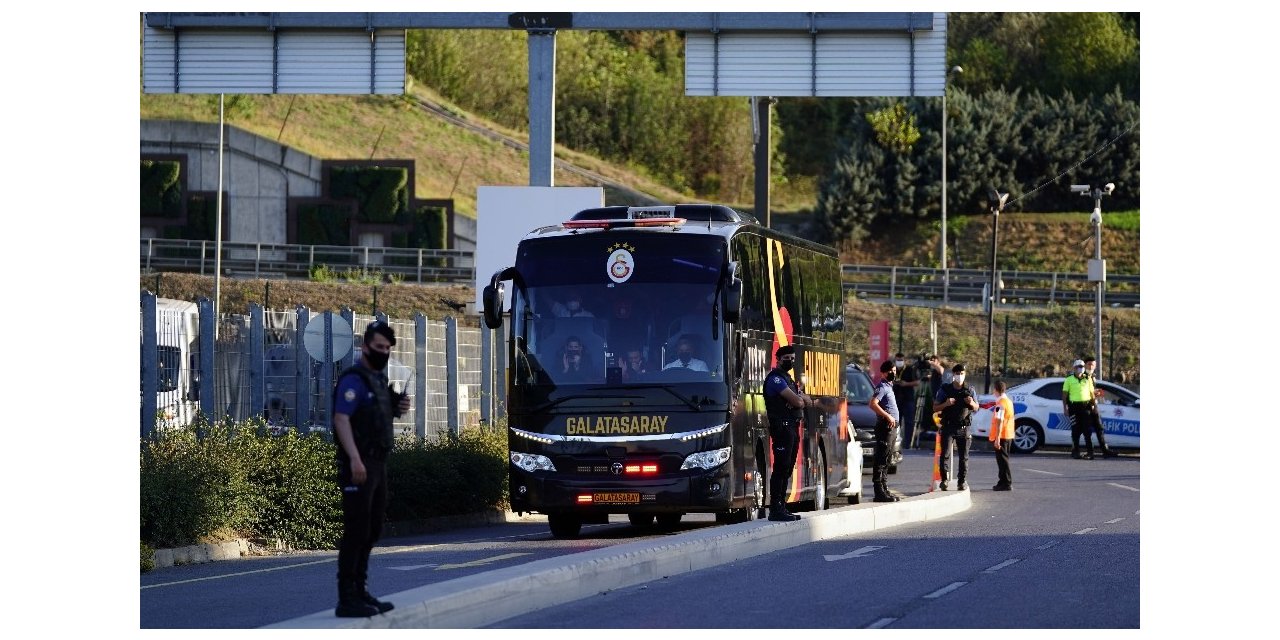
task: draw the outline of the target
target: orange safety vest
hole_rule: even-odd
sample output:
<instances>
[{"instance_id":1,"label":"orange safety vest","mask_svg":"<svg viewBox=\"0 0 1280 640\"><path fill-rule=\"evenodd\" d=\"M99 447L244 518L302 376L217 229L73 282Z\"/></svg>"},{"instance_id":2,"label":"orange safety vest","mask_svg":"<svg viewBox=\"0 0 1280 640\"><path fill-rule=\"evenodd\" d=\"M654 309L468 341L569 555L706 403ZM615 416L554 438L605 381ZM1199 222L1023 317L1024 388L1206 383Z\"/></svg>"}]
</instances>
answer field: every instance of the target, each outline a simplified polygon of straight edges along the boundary
<instances>
[{"instance_id":1,"label":"orange safety vest","mask_svg":"<svg viewBox=\"0 0 1280 640\"><path fill-rule=\"evenodd\" d=\"M991 425L989 431L989 441L995 441L999 439L1006 440L1014 438L1014 412L1011 400L1007 396L1002 394L998 398L993 410Z\"/></svg>"}]
</instances>

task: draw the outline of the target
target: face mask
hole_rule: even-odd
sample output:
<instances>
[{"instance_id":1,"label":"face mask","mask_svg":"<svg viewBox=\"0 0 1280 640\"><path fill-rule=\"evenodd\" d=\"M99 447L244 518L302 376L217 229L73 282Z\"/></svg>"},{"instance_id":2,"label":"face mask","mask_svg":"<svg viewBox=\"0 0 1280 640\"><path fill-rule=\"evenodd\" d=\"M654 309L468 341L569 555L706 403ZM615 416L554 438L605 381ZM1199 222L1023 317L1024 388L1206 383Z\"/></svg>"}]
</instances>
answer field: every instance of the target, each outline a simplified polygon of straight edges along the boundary
<instances>
[{"instance_id":1,"label":"face mask","mask_svg":"<svg viewBox=\"0 0 1280 640\"><path fill-rule=\"evenodd\" d=\"M900 369L904 367L905 365L904 361L900 360L896 360L894 365Z\"/></svg>"},{"instance_id":2,"label":"face mask","mask_svg":"<svg viewBox=\"0 0 1280 640\"><path fill-rule=\"evenodd\" d=\"M1080 368L1076 368L1076 375L1079 377L1083 378L1085 374L1084 370Z\"/></svg>"},{"instance_id":3,"label":"face mask","mask_svg":"<svg viewBox=\"0 0 1280 640\"><path fill-rule=\"evenodd\" d=\"M790 360L780 360L779 363L779 369L784 372L788 372L792 370L794 365L794 361Z\"/></svg>"},{"instance_id":4,"label":"face mask","mask_svg":"<svg viewBox=\"0 0 1280 640\"><path fill-rule=\"evenodd\" d=\"M692 358L691 353L687 352L680 352L678 355L679 360L684 364L688 364Z\"/></svg>"},{"instance_id":5,"label":"face mask","mask_svg":"<svg viewBox=\"0 0 1280 640\"><path fill-rule=\"evenodd\" d=\"M963 385L965 378L965 374L954 374L952 379L959 385Z\"/></svg>"},{"instance_id":6,"label":"face mask","mask_svg":"<svg viewBox=\"0 0 1280 640\"><path fill-rule=\"evenodd\" d=\"M896 379L896 373L892 372L886 372L882 374L884 379L884 380L892 382Z\"/></svg>"},{"instance_id":7,"label":"face mask","mask_svg":"<svg viewBox=\"0 0 1280 640\"><path fill-rule=\"evenodd\" d=\"M365 358L371 369L380 371L385 368L389 360L390 353L383 353L370 349L364 352Z\"/></svg>"}]
</instances>

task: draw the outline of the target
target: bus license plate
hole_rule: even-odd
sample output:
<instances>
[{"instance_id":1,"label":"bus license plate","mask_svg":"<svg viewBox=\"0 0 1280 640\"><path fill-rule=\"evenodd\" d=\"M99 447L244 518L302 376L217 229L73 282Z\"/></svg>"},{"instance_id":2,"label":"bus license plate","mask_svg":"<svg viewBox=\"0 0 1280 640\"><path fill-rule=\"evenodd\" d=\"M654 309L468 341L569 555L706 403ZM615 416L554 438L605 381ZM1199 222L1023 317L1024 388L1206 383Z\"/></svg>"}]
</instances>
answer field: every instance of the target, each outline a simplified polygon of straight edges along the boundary
<instances>
[{"instance_id":1,"label":"bus license plate","mask_svg":"<svg viewBox=\"0 0 1280 640\"><path fill-rule=\"evenodd\" d=\"M640 493L636 492L599 492L593 494L593 503L620 504L638 504L640 501Z\"/></svg>"}]
</instances>

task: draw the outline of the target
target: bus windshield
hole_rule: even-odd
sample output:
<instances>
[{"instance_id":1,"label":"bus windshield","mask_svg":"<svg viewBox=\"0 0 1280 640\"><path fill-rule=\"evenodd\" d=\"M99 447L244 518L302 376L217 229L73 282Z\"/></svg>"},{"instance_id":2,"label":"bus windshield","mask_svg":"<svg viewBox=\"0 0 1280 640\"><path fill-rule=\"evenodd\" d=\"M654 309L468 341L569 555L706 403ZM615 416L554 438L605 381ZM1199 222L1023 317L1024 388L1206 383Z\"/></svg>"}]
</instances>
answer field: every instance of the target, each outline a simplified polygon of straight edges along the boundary
<instances>
[{"instance_id":1,"label":"bus windshield","mask_svg":"<svg viewBox=\"0 0 1280 640\"><path fill-rule=\"evenodd\" d=\"M526 241L521 245L516 264L525 285L513 295L512 310L516 373L512 383L517 386L559 386L570 385L614 386L691 381L722 381L724 377L724 327L717 327L717 303L724 262L723 240L717 237L643 233L600 233L593 236Z\"/></svg>"}]
</instances>

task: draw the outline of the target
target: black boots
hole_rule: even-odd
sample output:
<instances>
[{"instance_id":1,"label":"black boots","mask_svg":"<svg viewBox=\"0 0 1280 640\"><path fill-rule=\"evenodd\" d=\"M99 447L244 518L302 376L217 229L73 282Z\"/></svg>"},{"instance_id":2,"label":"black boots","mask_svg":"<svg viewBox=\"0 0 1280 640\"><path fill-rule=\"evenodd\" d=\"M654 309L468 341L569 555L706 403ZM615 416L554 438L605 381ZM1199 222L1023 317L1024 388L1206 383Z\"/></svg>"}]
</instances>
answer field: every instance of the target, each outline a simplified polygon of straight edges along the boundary
<instances>
[{"instance_id":1,"label":"black boots","mask_svg":"<svg viewBox=\"0 0 1280 640\"><path fill-rule=\"evenodd\" d=\"M371 617L382 612L379 607L366 601L362 594L366 594L361 583L353 580L340 580L338 584L339 600L335 610L336 617L350 618L359 617ZM392 606L387 602L388 607Z\"/></svg>"},{"instance_id":2,"label":"black boots","mask_svg":"<svg viewBox=\"0 0 1280 640\"><path fill-rule=\"evenodd\" d=\"M378 600L368 592L366 584L362 581L357 582L358 588L358 595L362 601L377 608L379 613L385 613L390 610L394 609L394 605L390 602Z\"/></svg>"},{"instance_id":3,"label":"black boots","mask_svg":"<svg viewBox=\"0 0 1280 640\"><path fill-rule=\"evenodd\" d=\"M884 481L873 483L875 493L874 502L896 502L900 500L899 497L891 493Z\"/></svg>"},{"instance_id":4,"label":"black boots","mask_svg":"<svg viewBox=\"0 0 1280 640\"><path fill-rule=\"evenodd\" d=\"M797 521L801 519L800 516L789 512L786 508L785 503L781 502L776 502L769 508L769 513L768 520L773 521L783 521L781 522Z\"/></svg>"}]
</instances>

